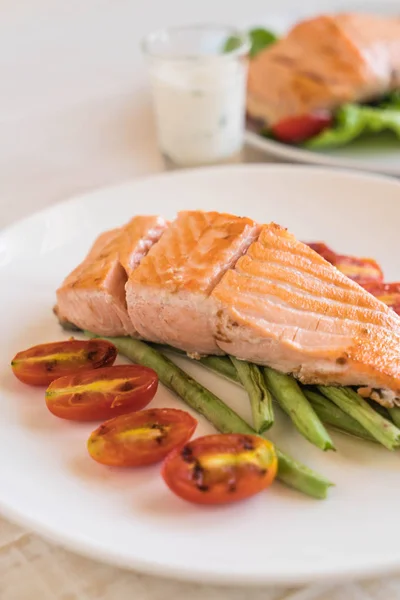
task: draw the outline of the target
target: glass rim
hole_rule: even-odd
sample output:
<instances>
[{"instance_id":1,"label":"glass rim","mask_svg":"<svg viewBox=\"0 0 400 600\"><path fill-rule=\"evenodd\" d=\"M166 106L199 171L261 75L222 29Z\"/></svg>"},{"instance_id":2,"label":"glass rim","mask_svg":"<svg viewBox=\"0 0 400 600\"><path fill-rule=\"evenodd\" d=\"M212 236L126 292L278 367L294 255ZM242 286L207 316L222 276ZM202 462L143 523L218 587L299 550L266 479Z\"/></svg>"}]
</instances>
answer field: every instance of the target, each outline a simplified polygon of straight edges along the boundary
<instances>
[{"instance_id":1,"label":"glass rim","mask_svg":"<svg viewBox=\"0 0 400 600\"><path fill-rule=\"evenodd\" d=\"M203 61L228 60L241 57L248 53L250 49L250 40L247 34L236 27L220 23L201 23L198 24L175 26L168 27L152 31L144 36L141 41L141 48L144 55L150 58L176 62ZM173 34L181 32L193 30L201 31L214 30L226 30L227 37L235 37L238 41L238 46L231 50L224 52L206 55L197 54L179 55L167 55L160 51L159 52L151 50L150 45L158 39L167 38Z\"/></svg>"}]
</instances>

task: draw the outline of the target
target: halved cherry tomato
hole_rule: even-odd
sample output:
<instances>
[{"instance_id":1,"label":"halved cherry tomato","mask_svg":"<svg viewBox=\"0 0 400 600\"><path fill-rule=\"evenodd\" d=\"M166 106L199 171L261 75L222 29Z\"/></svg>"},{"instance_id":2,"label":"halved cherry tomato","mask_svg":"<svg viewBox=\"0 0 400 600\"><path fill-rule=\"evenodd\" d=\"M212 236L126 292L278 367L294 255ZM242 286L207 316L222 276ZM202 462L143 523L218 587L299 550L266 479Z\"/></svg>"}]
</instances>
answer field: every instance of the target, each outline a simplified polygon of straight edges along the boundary
<instances>
[{"instance_id":1,"label":"halved cherry tomato","mask_svg":"<svg viewBox=\"0 0 400 600\"><path fill-rule=\"evenodd\" d=\"M337 255L335 267L351 279L361 285L372 282L383 282L383 273L378 263L374 259L368 258L362 258L344 255Z\"/></svg>"},{"instance_id":2,"label":"halved cherry tomato","mask_svg":"<svg viewBox=\"0 0 400 600\"><path fill-rule=\"evenodd\" d=\"M315 136L333 124L333 116L328 111L319 111L312 114L292 117L283 120L277 123L271 128L273 134L277 139L286 143L299 143L307 140Z\"/></svg>"},{"instance_id":3,"label":"halved cherry tomato","mask_svg":"<svg viewBox=\"0 0 400 600\"><path fill-rule=\"evenodd\" d=\"M151 369L136 365L120 365L111 367L82 372L60 378L52 382L46 392L46 403L49 410L58 417L70 420L83 421L103 420L144 408L152 399L156 392L158 384L157 374Z\"/></svg>"},{"instance_id":4,"label":"halved cherry tomato","mask_svg":"<svg viewBox=\"0 0 400 600\"><path fill-rule=\"evenodd\" d=\"M400 315L400 282L396 282L392 283L369 283L363 284L363 287L369 292L381 301L393 309L396 313Z\"/></svg>"},{"instance_id":5,"label":"halved cherry tomato","mask_svg":"<svg viewBox=\"0 0 400 600\"><path fill-rule=\"evenodd\" d=\"M113 364L117 355L117 350L115 346L106 340L94 339L89 341L72 340L43 344L35 346L20 352L12 359L11 366L14 374L21 382L35 386L46 386L59 377L85 370L109 366Z\"/></svg>"},{"instance_id":6,"label":"halved cherry tomato","mask_svg":"<svg viewBox=\"0 0 400 600\"><path fill-rule=\"evenodd\" d=\"M229 503L249 497L261 491L270 485L276 476L277 468L277 457L272 443L258 436L237 434L218 434L197 438L183 447L175 450L165 459L162 470L162 475L167 485L176 495L190 502L201 504L218 504Z\"/></svg>"},{"instance_id":7,"label":"halved cherry tomato","mask_svg":"<svg viewBox=\"0 0 400 600\"><path fill-rule=\"evenodd\" d=\"M150 409L135 413L127 414L108 421L103 424L92 433L88 441L88 450L91 457L98 462L110 466L142 466L162 461L174 448L183 446L191 437L197 425L197 421L187 412L175 409Z\"/></svg>"},{"instance_id":8,"label":"halved cherry tomato","mask_svg":"<svg viewBox=\"0 0 400 600\"><path fill-rule=\"evenodd\" d=\"M308 243L309 246L348 277L361 285L365 283L376 282L378 283L383 281L383 273L381 268L377 262L371 258L356 257L347 255L338 254L332 250L324 243L317 242L315 243Z\"/></svg>"},{"instance_id":9,"label":"halved cherry tomato","mask_svg":"<svg viewBox=\"0 0 400 600\"><path fill-rule=\"evenodd\" d=\"M335 252L324 243L322 242L312 242L306 244L326 260L332 264L335 264L336 259L338 254Z\"/></svg>"}]
</instances>

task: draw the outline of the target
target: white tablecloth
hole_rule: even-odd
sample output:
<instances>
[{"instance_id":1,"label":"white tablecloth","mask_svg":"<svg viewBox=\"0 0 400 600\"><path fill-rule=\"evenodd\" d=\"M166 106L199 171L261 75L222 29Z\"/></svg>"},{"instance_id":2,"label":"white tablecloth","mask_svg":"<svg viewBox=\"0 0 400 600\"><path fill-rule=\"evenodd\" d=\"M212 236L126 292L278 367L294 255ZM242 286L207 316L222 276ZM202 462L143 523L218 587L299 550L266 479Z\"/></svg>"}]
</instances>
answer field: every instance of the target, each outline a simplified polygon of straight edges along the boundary
<instances>
[{"instance_id":1,"label":"white tablecloth","mask_svg":"<svg viewBox=\"0 0 400 600\"><path fill-rule=\"evenodd\" d=\"M236 2L224 0L202 0L196 3L185 0L156 1L122 0L2 0L0 7L0 227L73 194L134 177L163 170L164 166L157 150L144 67L138 47L140 37L149 30L171 24L199 21L258 23L270 17L267 2L263 0ZM44 541L37 535L10 524L0 517L0 600L157 600L162 598L224 600L389 600L400 598L400 577L341 586L313 586L299 590L277 589L233 589L185 584L127 572L84 559ZM313 1L302 7L303 12L347 5L340 0ZM292 12L300 3L294 0L280 0L280 10ZM245 161L270 160L256 152L247 150ZM365 6L371 3L361 0L357 4Z\"/></svg>"}]
</instances>

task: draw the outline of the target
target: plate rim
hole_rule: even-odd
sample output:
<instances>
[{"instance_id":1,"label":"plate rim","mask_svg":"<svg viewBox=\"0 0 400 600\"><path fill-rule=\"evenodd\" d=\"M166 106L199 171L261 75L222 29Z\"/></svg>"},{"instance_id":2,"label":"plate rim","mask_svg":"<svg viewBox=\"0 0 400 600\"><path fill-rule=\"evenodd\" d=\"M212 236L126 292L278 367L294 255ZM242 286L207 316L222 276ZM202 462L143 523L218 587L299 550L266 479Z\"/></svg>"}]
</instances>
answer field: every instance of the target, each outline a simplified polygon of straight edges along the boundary
<instances>
[{"instance_id":1,"label":"plate rim","mask_svg":"<svg viewBox=\"0 0 400 600\"><path fill-rule=\"evenodd\" d=\"M365 165L353 159L348 159L340 158L326 154L320 153L307 149L288 145L275 140L268 139L246 128L245 131L245 140L250 146L270 155L278 157L287 161L291 160L306 165L315 166L319 165L328 168L336 168L342 170L355 171L368 174L387 175L394 177L400 177L400 146L399 149L399 167L383 167L375 170L371 165Z\"/></svg>"},{"instance_id":2,"label":"plate rim","mask_svg":"<svg viewBox=\"0 0 400 600\"><path fill-rule=\"evenodd\" d=\"M129 559L113 551L100 548L79 534L74 536L68 533L62 536L44 524L38 528L34 519L30 518L2 502L0 497L0 504L1 516L7 518L10 522L28 529L28 534L39 535L45 540L77 555L106 565L141 574L181 582L215 585L222 587L238 586L242 587L275 586L284 587L317 584L341 584L355 579L360 581L376 577L390 576L396 573L400 566L400 551L397 557L381 559L376 567L376 560L372 565L368 564L354 568L347 567L338 574L334 569L315 572L311 568L301 574L284 575L238 574L232 571L228 573L211 573L205 569L194 569L185 567L173 567L140 559Z\"/></svg>"},{"instance_id":3,"label":"plate rim","mask_svg":"<svg viewBox=\"0 0 400 600\"><path fill-rule=\"evenodd\" d=\"M50 214L66 206L81 202L84 198L90 198L101 193L117 193L122 190L138 183L146 183L155 179L159 180L185 177L189 177L194 174L202 173L206 174L225 171L281 171L283 175L285 171L305 172L331 175L353 179L368 179L400 186L400 179L391 173L382 173L323 164L281 163L267 163L259 162L205 166L160 171L140 176L123 179L119 182L109 185L99 186L63 197L44 207L10 223L0 229L0 238L12 234L13 230L25 224L31 220L38 219L43 215Z\"/></svg>"},{"instance_id":4,"label":"plate rim","mask_svg":"<svg viewBox=\"0 0 400 600\"><path fill-rule=\"evenodd\" d=\"M333 569L313 570L312 566L300 574L296 573L290 575L252 574L246 575L233 572L210 572L203 568L195 570L191 567L171 567L144 559L128 557L95 545L93 541L80 533L59 532L41 521L37 521L30 513L16 509L0 496L0 509L3 516L37 533L46 539L78 554L124 569L133 570L150 575L191 582L201 582L225 586L234 585L248 586L271 585L297 585L321 582L347 581L355 578L359 579L387 575L397 570L400 566L400 555L375 559L363 566L341 568L339 573ZM385 174L370 173L310 165L297 165L254 163L249 164L217 166L162 172L126 180L110 186L103 186L68 197L16 221L0 231L0 239L33 220L38 219L57 211L64 206L82 202L84 198L92 197L102 193L113 193L138 184L150 181L185 177L190 178L194 173L206 178L208 174L219 172L241 171L250 174L255 171L276 172L297 172L333 176L350 180L371 180L395 186L400 190L400 182L393 177Z\"/></svg>"}]
</instances>

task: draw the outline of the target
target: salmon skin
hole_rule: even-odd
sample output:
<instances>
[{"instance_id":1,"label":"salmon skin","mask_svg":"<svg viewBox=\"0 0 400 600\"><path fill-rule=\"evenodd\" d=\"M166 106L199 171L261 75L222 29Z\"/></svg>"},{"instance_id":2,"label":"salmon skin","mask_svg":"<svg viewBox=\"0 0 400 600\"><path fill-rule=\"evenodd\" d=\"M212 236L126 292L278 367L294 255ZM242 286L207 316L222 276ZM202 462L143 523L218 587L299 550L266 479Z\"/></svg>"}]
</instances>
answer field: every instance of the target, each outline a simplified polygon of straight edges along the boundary
<instances>
[{"instance_id":1,"label":"salmon skin","mask_svg":"<svg viewBox=\"0 0 400 600\"><path fill-rule=\"evenodd\" d=\"M282 227L274 223L261 226L249 218L214 212L182 211L170 225L158 217L136 217L126 227L108 232L99 237L86 258L67 278L57 293L59 317L81 328L103 335L130 335L176 347L193 356L225 353L293 375L305 384L356 386L365 395L388 407L400 403L400 317L391 309Z\"/></svg>"},{"instance_id":2,"label":"salmon skin","mask_svg":"<svg viewBox=\"0 0 400 600\"><path fill-rule=\"evenodd\" d=\"M168 224L163 218L156 216L136 216L126 226L108 231L99 236L83 261L64 281L62 285L57 291L57 306L56 311L60 321L69 322L79 328L88 330L99 335L138 335L129 318L126 305L125 285L129 275L138 265L149 249L160 237Z\"/></svg>"},{"instance_id":3,"label":"salmon skin","mask_svg":"<svg viewBox=\"0 0 400 600\"><path fill-rule=\"evenodd\" d=\"M222 353L215 341L212 329L212 315L215 308L210 296L211 291L228 268L234 265L258 234L259 226L250 219L215 212L185 211L180 213L156 245L152 248L136 270L132 272L126 287L128 311L134 327L144 339L177 347L195 355Z\"/></svg>"},{"instance_id":4,"label":"salmon skin","mask_svg":"<svg viewBox=\"0 0 400 600\"><path fill-rule=\"evenodd\" d=\"M288 35L264 50L249 62L247 109L249 116L270 126L288 118L307 115L323 110L332 111L348 102L362 102L379 98L400 86L400 18L367 14L341 13L332 15L323 15L300 22L289 31Z\"/></svg>"}]
</instances>

